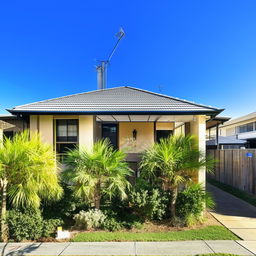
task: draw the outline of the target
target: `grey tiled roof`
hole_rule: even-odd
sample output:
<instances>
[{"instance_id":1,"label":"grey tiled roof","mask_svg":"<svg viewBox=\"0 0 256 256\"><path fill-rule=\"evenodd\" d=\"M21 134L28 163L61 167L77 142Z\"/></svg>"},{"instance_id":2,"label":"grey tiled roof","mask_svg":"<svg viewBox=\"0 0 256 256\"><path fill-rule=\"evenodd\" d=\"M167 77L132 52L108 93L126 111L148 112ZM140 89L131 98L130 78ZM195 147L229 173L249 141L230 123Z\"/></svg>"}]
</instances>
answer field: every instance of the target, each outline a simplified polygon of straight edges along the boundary
<instances>
[{"instance_id":1,"label":"grey tiled roof","mask_svg":"<svg viewBox=\"0 0 256 256\"><path fill-rule=\"evenodd\" d=\"M66 96L19 106L15 107L9 111L12 113L41 112L69 113L73 112L82 113L112 113L121 112L119 113L128 112L138 113L145 112L161 112L171 114L169 113L192 112L202 112L211 114L212 113L221 112L220 109L202 105L168 96L147 91L131 87L118 87L110 89L99 90Z\"/></svg>"},{"instance_id":2,"label":"grey tiled roof","mask_svg":"<svg viewBox=\"0 0 256 256\"><path fill-rule=\"evenodd\" d=\"M229 136L225 137L223 136L219 136L219 144L246 144L247 142L246 140L242 140L238 139L237 138L233 136ZM214 145L218 144L217 143L215 139L210 139L212 140L207 140L206 143L207 146Z\"/></svg>"}]
</instances>

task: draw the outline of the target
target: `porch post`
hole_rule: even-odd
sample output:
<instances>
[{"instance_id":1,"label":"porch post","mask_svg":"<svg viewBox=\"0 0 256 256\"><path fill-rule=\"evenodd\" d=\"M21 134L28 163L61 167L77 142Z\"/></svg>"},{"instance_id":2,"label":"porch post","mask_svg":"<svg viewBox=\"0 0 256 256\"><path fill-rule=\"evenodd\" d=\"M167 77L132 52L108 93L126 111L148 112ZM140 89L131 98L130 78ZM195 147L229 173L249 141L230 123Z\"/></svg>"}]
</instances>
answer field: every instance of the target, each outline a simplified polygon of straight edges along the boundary
<instances>
[{"instance_id":1,"label":"porch post","mask_svg":"<svg viewBox=\"0 0 256 256\"><path fill-rule=\"evenodd\" d=\"M194 116L194 120L190 122L190 129L191 135L193 135L197 138L198 142L198 145L199 149L203 154L205 157L206 149L206 137L205 139L206 133L206 117L203 115L196 115L198 116ZM200 168L197 179L197 181L203 185L203 187L205 187L206 179L206 172L205 167L201 168Z\"/></svg>"},{"instance_id":2,"label":"porch post","mask_svg":"<svg viewBox=\"0 0 256 256\"><path fill-rule=\"evenodd\" d=\"M79 147L93 148L92 147L95 140L96 119L94 115L80 115L79 118Z\"/></svg>"}]
</instances>

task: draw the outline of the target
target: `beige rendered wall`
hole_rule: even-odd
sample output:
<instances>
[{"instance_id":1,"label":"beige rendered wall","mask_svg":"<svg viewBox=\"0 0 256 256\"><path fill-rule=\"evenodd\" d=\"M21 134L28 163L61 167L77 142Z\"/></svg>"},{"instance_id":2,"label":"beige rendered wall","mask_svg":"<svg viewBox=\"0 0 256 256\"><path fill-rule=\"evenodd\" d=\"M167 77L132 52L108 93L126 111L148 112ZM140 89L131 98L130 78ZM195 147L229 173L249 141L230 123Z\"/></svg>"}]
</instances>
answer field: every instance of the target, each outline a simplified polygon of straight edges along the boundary
<instances>
[{"instance_id":1,"label":"beige rendered wall","mask_svg":"<svg viewBox=\"0 0 256 256\"><path fill-rule=\"evenodd\" d=\"M30 131L39 132L38 121L39 123L39 116L35 115L30 115L30 120L29 127Z\"/></svg>"},{"instance_id":2,"label":"beige rendered wall","mask_svg":"<svg viewBox=\"0 0 256 256\"><path fill-rule=\"evenodd\" d=\"M206 149L206 116L202 115L196 115L198 116L194 116L194 121L190 122L190 133L195 136L198 140L198 145L199 149L203 154L205 157ZM206 178L206 172L205 168L200 168L197 179L198 182L205 186Z\"/></svg>"},{"instance_id":3,"label":"beige rendered wall","mask_svg":"<svg viewBox=\"0 0 256 256\"><path fill-rule=\"evenodd\" d=\"M86 116L82 115L78 116L63 116L41 115L31 115L30 118L30 130L32 131L39 132L41 135L43 141L53 145L54 141L54 133L53 120L56 119L79 119L79 145L82 146L88 147L92 147L95 137L95 125L96 121L94 116Z\"/></svg>"},{"instance_id":4,"label":"beige rendered wall","mask_svg":"<svg viewBox=\"0 0 256 256\"><path fill-rule=\"evenodd\" d=\"M80 115L79 118L79 146L82 147L92 148L93 144L95 140L96 122L95 116L89 115Z\"/></svg>"},{"instance_id":5,"label":"beige rendered wall","mask_svg":"<svg viewBox=\"0 0 256 256\"><path fill-rule=\"evenodd\" d=\"M54 137L53 120L53 116L51 115L40 115L39 118L39 131L43 142L47 143L51 145L53 145L54 141Z\"/></svg>"},{"instance_id":6,"label":"beige rendered wall","mask_svg":"<svg viewBox=\"0 0 256 256\"><path fill-rule=\"evenodd\" d=\"M178 126L178 127L174 129L174 135L178 136L181 135L185 135L185 126L183 125L182 125Z\"/></svg>"},{"instance_id":7,"label":"beige rendered wall","mask_svg":"<svg viewBox=\"0 0 256 256\"><path fill-rule=\"evenodd\" d=\"M236 134L236 130L235 127L227 127L227 129L225 131L225 136L231 136Z\"/></svg>"},{"instance_id":8,"label":"beige rendered wall","mask_svg":"<svg viewBox=\"0 0 256 256\"><path fill-rule=\"evenodd\" d=\"M120 122L119 125L119 148L123 150L127 153L138 153L142 152L154 143L154 123L152 122ZM132 133L135 128L137 131L137 138L134 142L133 137L133 133Z\"/></svg>"},{"instance_id":9,"label":"beige rendered wall","mask_svg":"<svg viewBox=\"0 0 256 256\"><path fill-rule=\"evenodd\" d=\"M51 115L31 115L30 118L30 131L33 132L39 132L41 136L43 142L53 145L54 140L53 133L53 116Z\"/></svg>"},{"instance_id":10,"label":"beige rendered wall","mask_svg":"<svg viewBox=\"0 0 256 256\"><path fill-rule=\"evenodd\" d=\"M173 130L174 128L174 123L170 122L156 122L156 130Z\"/></svg>"}]
</instances>

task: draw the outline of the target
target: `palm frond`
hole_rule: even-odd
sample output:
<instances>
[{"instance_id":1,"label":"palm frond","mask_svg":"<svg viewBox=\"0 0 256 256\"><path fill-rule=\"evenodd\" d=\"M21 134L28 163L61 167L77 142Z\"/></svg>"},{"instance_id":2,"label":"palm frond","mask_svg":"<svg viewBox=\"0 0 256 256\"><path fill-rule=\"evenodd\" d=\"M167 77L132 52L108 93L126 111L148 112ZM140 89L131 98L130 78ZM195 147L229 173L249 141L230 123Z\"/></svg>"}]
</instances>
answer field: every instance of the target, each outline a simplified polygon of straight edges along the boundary
<instances>
[{"instance_id":1,"label":"palm frond","mask_svg":"<svg viewBox=\"0 0 256 256\"><path fill-rule=\"evenodd\" d=\"M140 166L142 176L147 177L153 177L158 176L162 177L162 181L166 183L166 179L175 186L181 183L185 183L190 181L192 176L196 174L201 167L206 167L210 170L212 165L213 167L214 161L206 158L202 152L198 149L198 145L197 141L194 136L185 136L182 135L178 136L172 136L168 138L159 140L161 141L155 144L144 152Z\"/></svg>"},{"instance_id":2,"label":"palm frond","mask_svg":"<svg viewBox=\"0 0 256 256\"><path fill-rule=\"evenodd\" d=\"M76 196L86 198L89 200L93 200L93 195L96 195L96 190L100 188L100 193L105 194L111 197L115 194L119 194L122 199L126 197L126 191L131 187L127 180L127 176L131 175L132 171L125 160L126 155L122 151L116 150L112 147L108 139L104 139L96 142L93 146L92 150L84 147L74 149L68 152L66 163L67 167L63 174L63 177L72 187Z\"/></svg>"},{"instance_id":3,"label":"palm frond","mask_svg":"<svg viewBox=\"0 0 256 256\"><path fill-rule=\"evenodd\" d=\"M42 142L38 133L29 134L28 130L22 133L16 134L13 139L5 138L0 150L0 176L1 178L5 177L8 181L7 194L10 201L16 207L20 206L24 207L26 206L39 207L41 199L58 199L62 194L62 187L59 185L58 170L56 163L55 154L51 146Z\"/></svg>"}]
</instances>

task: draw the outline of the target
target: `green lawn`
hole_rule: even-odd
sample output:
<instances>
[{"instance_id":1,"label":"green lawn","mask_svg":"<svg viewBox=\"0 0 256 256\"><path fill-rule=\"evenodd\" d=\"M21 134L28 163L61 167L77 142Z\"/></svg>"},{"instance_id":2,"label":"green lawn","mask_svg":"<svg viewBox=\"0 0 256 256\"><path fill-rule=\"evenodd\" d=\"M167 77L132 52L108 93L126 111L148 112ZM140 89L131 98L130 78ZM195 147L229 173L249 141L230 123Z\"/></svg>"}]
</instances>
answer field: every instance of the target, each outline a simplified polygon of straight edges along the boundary
<instances>
[{"instance_id":1,"label":"green lawn","mask_svg":"<svg viewBox=\"0 0 256 256\"><path fill-rule=\"evenodd\" d=\"M231 186L217 181L209 178L207 181L208 182L213 185L235 196L255 206L256 206L256 196L252 195L238 189Z\"/></svg>"},{"instance_id":2,"label":"green lawn","mask_svg":"<svg viewBox=\"0 0 256 256\"><path fill-rule=\"evenodd\" d=\"M229 231L229 230L222 226L209 226L204 228L191 230L178 231L166 232L144 233L122 232L106 232L102 231L88 232L82 232L77 234L72 240L74 242L88 242L119 241L161 241L198 240L239 240L239 238Z\"/></svg>"}]
</instances>

